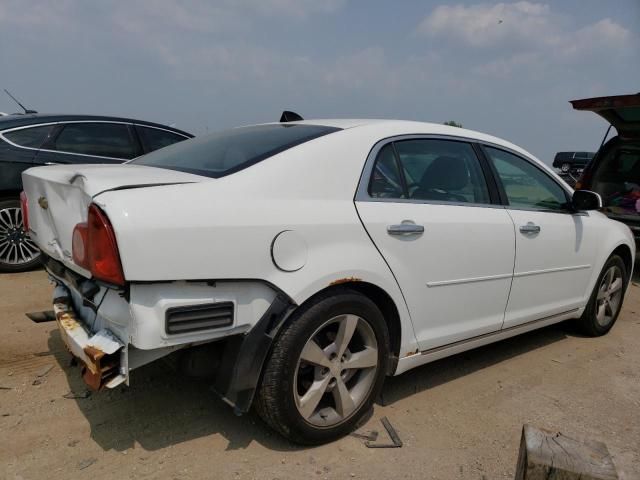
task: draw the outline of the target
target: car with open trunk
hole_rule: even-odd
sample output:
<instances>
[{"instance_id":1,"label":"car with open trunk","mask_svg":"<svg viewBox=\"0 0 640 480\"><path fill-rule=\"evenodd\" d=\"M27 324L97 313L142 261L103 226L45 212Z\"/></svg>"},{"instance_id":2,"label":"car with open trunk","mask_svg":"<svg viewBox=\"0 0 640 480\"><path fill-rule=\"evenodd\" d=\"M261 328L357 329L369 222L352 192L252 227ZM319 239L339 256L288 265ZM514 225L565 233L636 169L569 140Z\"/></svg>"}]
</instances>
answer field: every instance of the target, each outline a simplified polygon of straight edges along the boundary
<instances>
[{"instance_id":1,"label":"car with open trunk","mask_svg":"<svg viewBox=\"0 0 640 480\"><path fill-rule=\"evenodd\" d=\"M574 109L594 112L606 120L617 133L604 143L593 160L584 171L574 188L596 191L603 199L603 212L611 218L625 223L633 232L636 239L640 238L640 94L635 94L575 100L571 102Z\"/></svg>"}]
</instances>

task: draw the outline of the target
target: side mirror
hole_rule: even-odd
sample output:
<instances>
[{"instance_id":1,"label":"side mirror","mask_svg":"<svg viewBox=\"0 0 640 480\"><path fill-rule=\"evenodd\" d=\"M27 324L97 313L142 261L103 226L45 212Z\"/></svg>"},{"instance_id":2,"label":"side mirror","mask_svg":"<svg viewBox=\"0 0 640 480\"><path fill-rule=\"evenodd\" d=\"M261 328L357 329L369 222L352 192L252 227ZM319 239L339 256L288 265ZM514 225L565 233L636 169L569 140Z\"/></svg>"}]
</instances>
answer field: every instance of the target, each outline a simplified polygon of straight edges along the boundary
<instances>
[{"instance_id":1,"label":"side mirror","mask_svg":"<svg viewBox=\"0 0 640 480\"><path fill-rule=\"evenodd\" d=\"M573 193L572 200L572 205L575 210L582 211L593 210L597 210L602 208L602 201L601 196L597 193L592 191L586 190L577 190Z\"/></svg>"}]
</instances>

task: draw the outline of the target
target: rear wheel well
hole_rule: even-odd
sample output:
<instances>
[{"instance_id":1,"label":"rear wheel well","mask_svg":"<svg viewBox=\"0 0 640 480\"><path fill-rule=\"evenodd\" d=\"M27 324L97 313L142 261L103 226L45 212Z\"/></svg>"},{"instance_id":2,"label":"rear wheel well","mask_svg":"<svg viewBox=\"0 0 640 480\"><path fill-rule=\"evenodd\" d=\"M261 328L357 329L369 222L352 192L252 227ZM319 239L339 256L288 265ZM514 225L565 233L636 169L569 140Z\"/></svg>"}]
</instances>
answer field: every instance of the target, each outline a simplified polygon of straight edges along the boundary
<instances>
[{"instance_id":1,"label":"rear wheel well","mask_svg":"<svg viewBox=\"0 0 640 480\"><path fill-rule=\"evenodd\" d=\"M626 281L629 282L631 278L631 273L633 269L632 261L633 257L630 248L625 244L617 246L612 253L612 255L617 255L621 257L624 263L625 267L627 271L627 277Z\"/></svg>"},{"instance_id":2,"label":"rear wheel well","mask_svg":"<svg viewBox=\"0 0 640 480\"><path fill-rule=\"evenodd\" d=\"M391 363L388 374L390 374L395 370L400 351L402 333L399 313L394 301L385 290L371 283L359 281L352 281L330 286L318 292L304 302L302 306L313 300L318 295L334 291L337 293L342 290L352 290L364 295L372 301L379 308L388 327L390 342L390 351L393 357Z\"/></svg>"}]
</instances>

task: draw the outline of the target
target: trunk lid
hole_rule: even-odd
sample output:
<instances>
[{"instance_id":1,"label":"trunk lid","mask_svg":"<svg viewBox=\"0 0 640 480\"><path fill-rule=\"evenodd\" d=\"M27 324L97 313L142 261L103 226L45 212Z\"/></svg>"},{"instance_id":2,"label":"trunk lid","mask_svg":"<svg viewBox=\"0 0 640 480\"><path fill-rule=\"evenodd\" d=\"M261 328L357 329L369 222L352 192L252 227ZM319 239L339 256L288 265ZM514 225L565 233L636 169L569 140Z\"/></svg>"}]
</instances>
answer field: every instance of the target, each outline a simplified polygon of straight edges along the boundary
<instances>
[{"instance_id":1,"label":"trunk lid","mask_svg":"<svg viewBox=\"0 0 640 480\"><path fill-rule=\"evenodd\" d=\"M72 236L74 228L77 224L86 221L88 206L96 196L107 191L198 182L210 179L196 175L158 168L136 165L124 164L120 165L62 165L31 168L22 173L23 187L28 199L30 235L40 249L48 255L60 261L73 270L85 276L90 276L89 272L74 264L72 258Z\"/></svg>"},{"instance_id":2,"label":"trunk lid","mask_svg":"<svg viewBox=\"0 0 640 480\"><path fill-rule=\"evenodd\" d=\"M592 111L598 114L615 127L620 136L637 138L640 137L640 93L632 95L624 95L592 98L569 101L575 110Z\"/></svg>"}]
</instances>

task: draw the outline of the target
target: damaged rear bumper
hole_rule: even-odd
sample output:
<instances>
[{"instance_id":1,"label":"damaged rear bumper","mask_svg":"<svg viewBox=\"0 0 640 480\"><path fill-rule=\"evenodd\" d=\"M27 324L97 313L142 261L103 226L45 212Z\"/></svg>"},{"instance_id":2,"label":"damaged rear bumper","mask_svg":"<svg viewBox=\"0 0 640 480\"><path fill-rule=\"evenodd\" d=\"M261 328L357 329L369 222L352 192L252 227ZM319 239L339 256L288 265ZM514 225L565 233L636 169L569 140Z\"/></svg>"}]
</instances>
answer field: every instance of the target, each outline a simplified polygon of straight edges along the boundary
<instances>
[{"instance_id":1,"label":"damaged rear bumper","mask_svg":"<svg viewBox=\"0 0 640 480\"><path fill-rule=\"evenodd\" d=\"M94 334L90 333L75 313L71 297L67 289L61 286L57 286L54 295L53 308L61 336L67 348L75 358L81 362L83 370L82 377L86 384L93 390L99 390L103 388L113 388L126 381L126 376L123 372L122 365L122 357L127 354L125 346L109 329L102 329Z\"/></svg>"}]
</instances>

